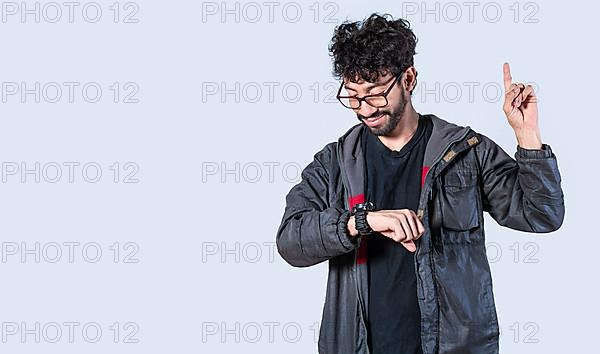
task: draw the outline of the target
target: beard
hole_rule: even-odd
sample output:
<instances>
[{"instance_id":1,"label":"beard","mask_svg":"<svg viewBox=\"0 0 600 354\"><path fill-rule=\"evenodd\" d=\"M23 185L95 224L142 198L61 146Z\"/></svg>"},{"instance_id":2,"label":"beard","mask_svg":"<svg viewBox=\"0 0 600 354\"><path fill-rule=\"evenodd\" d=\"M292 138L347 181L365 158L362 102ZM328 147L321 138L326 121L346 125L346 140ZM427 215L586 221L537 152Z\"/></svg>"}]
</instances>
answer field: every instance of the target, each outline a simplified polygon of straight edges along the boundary
<instances>
[{"instance_id":1,"label":"beard","mask_svg":"<svg viewBox=\"0 0 600 354\"><path fill-rule=\"evenodd\" d=\"M407 100L402 96L398 105L395 110L389 111L379 110L371 116L366 117L357 113L357 117L359 121L366 125L366 124L363 120L381 115L385 115L380 119L384 120L383 124L375 127L368 127L373 134L379 136L386 136L390 134L397 126L401 119L403 114L406 107Z\"/></svg>"}]
</instances>

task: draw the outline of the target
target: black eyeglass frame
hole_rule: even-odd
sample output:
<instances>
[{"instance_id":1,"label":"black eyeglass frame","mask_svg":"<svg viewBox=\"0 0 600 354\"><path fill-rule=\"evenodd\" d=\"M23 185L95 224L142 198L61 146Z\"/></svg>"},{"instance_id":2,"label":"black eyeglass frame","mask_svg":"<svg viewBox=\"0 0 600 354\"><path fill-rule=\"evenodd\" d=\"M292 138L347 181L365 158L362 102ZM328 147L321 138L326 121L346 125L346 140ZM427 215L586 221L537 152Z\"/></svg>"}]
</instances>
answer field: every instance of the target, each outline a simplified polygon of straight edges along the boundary
<instances>
[{"instance_id":1,"label":"black eyeglass frame","mask_svg":"<svg viewBox=\"0 0 600 354\"><path fill-rule=\"evenodd\" d=\"M336 97L338 100L345 108L352 109L359 109L363 101L375 108L380 108L385 107L388 103L387 97L397 82L402 76L403 72L388 80L394 80L392 84L383 92L378 94L368 95L361 97L355 96L357 95L351 96L340 96L340 94L344 85L343 79ZM380 106L376 106L368 102L367 100L373 97L383 97L385 100L385 104ZM350 99L353 98L358 100L358 105L356 108L348 106L349 105L344 104L343 99Z\"/></svg>"}]
</instances>

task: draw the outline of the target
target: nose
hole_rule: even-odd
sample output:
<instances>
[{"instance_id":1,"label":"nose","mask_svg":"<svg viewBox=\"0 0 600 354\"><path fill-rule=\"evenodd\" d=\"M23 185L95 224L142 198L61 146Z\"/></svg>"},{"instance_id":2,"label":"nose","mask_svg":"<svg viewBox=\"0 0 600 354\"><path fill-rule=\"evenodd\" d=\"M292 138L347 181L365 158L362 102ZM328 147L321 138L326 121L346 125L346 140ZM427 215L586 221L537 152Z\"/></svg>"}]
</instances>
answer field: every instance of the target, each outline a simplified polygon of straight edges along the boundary
<instances>
[{"instance_id":1,"label":"nose","mask_svg":"<svg viewBox=\"0 0 600 354\"><path fill-rule=\"evenodd\" d=\"M360 107L357 113L365 117L369 117L375 113L378 109L370 105L365 102L362 102Z\"/></svg>"}]
</instances>

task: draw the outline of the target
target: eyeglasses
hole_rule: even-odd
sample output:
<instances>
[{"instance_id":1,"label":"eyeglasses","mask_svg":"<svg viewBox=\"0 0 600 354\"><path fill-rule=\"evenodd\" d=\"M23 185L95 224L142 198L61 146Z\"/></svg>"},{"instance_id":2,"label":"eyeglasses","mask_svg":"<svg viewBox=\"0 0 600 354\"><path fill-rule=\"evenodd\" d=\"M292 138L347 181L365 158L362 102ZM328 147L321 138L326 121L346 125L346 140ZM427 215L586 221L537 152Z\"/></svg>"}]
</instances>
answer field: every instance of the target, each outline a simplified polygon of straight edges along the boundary
<instances>
[{"instance_id":1,"label":"eyeglasses","mask_svg":"<svg viewBox=\"0 0 600 354\"><path fill-rule=\"evenodd\" d=\"M387 88L385 92L377 94L364 96L362 98L355 95L353 96L340 96L344 84L343 80L336 96L337 98L344 107L351 109L356 109L360 108L362 101L364 101L371 106L376 108L380 108L385 107L388 103L387 97L398 80L402 77L402 73L395 76L393 83Z\"/></svg>"}]
</instances>

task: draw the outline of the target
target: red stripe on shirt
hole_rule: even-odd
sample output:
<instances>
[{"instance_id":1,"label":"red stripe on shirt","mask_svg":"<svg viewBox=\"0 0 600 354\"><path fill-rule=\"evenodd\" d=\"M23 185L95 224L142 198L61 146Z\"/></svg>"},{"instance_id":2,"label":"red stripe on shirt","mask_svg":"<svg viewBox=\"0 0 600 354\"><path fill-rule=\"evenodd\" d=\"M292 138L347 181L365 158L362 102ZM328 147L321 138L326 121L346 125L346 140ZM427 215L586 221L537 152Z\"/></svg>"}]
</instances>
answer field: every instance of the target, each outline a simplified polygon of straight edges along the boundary
<instances>
[{"instance_id":1,"label":"red stripe on shirt","mask_svg":"<svg viewBox=\"0 0 600 354\"><path fill-rule=\"evenodd\" d=\"M361 243L358 250L357 260L357 264L365 264L367 261L367 237L362 237L361 239Z\"/></svg>"},{"instance_id":2,"label":"red stripe on shirt","mask_svg":"<svg viewBox=\"0 0 600 354\"><path fill-rule=\"evenodd\" d=\"M365 198L364 194L357 194L359 195L351 196L349 198L349 204L351 210L356 204L364 203L365 199Z\"/></svg>"},{"instance_id":3,"label":"red stripe on shirt","mask_svg":"<svg viewBox=\"0 0 600 354\"><path fill-rule=\"evenodd\" d=\"M422 171L422 177L421 186L422 188L425 182L426 176L430 169L430 166L423 166Z\"/></svg>"}]
</instances>

